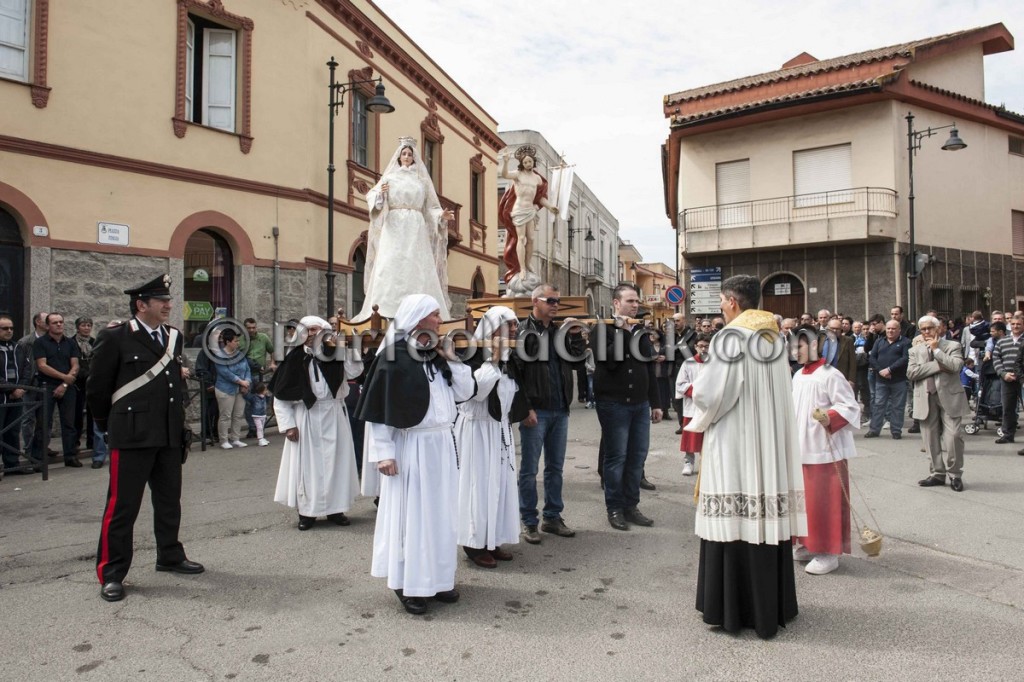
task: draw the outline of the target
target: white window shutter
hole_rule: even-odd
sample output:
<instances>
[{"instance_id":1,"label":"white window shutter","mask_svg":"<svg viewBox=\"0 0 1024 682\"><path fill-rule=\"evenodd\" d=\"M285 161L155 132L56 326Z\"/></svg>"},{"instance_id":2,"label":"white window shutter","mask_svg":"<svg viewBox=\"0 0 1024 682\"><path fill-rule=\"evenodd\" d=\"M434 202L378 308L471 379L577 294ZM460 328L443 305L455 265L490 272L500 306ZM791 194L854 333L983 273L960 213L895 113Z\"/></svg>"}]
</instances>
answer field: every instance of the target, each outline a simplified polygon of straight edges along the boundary
<instances>
[{"instance_id":1,"label":"white window shutter","mask_svg":"<svg viewBox=\"0 0 1024 682\"><path fill-rule=\"evenodd\" d=\"M750 184L750 163L749 159L716 164L716 202L718 206L718 229L751 225Z\"/></svg>"},{"instance_id":2,"label":"white window shutter","mask_svg":"<svg viewBox=\"0 0 1024 682\"><path fill-rule=\"evenodd\" d=\"M212 127L233 132L235 127L236 46L236 33L230 30L216 29L208 29L203 32L204 51L203 74L203 124Z\"/></svg>"},{"instance_id":3,"label":"white window shutter","mask_svg":"<svg viewBox=\"0 0 1024 682\"><path fill-rule=\"evenodd\" d=\"M852 188L852 146L848 143L840 145L807 150L795 151L793 155L795 207L799 207L852 201L852 193L840 191Z\"/></svg>"},{"instance_id":4,"label":"white window shutter","mask_svg":"<svg viewBox=\"0 0 1024 682\"><path fill-rule=\"evenodd\" d=\"M186 104L185 109L185 118L190 121L195 121L194 114L194 75L195 53L195 23L187 19L186 42L186 69L185 100Z\"/></svg>"},{"instance_id":5,"label":"white window shutter","mask_svg":"<svg viewBox=\"0 0 1024 682\"><path fill-rule=\"evenodd\" d=\"M28 0L0 0L0 76L24 81L28 79Z\"/></svg>"}]
</instances>

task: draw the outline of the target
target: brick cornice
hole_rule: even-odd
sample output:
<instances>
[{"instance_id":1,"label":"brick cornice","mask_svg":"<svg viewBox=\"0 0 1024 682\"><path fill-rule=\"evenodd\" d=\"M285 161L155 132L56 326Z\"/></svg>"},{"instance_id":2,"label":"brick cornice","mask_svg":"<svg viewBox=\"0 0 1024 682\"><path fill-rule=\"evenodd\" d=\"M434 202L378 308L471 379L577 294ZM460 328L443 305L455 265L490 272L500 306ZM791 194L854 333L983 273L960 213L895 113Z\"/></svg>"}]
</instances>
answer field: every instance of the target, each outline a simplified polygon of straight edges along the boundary
<instances>
[{"instance_id":1,"label":"brick cornice","mask_svg":"<svg viewBox=\"0 0 1024 682\"><path fill-rule=\"evenodd\" d=\"M413 82L422 87L425 93L439 103L458 120L495 151L501 150L505 145L498 135L473 114L429 73L410 55L389 36L371 21L348 0L316 0L322 7L356 34L359 39L397 68ZM396 25L395 29L408 38Z\"/></svg>"},{"instance_id":2,"label":"brick cornice","mask_svg":"<svg viewBox=\"0 0 1024 682\"><path fill-rule=\"evenodd\" d=\"M0 134L0 151L4 151L132 173L250 193L307 202L323 207L327 206L327 195L308 188L296 188L146 161L7 136ZM366 210L351 206L336 199L334 211L368 221L368 214Z\"/></svg>"}]
</instances>

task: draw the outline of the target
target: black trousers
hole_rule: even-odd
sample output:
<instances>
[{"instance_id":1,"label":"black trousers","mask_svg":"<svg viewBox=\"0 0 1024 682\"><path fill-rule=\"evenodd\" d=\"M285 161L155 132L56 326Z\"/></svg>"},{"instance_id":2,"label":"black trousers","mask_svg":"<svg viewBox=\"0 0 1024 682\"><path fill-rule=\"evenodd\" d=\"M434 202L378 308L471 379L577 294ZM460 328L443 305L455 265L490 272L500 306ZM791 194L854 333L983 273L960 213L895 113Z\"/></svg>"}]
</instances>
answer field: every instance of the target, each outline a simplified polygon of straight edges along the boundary
<instances>
[{"instance_id":1,"label":"black trousers","mask_svg":"<svg viewBox=\"0 0 1024 682\"><path fill-rule=\"evenodd\" d=\"M1010 382L1003 380L1001 388L1002 406L1002 429L1004 437L1013 438L1017 427L1017 407L1022 385L1018 381Z\"/></svg>"},{"instance_id":2,"label":"black trousers","mask_svg":"<svg viewBox=\"0 0 1024 682\"><path fill-rule=\"evenodd\" d=\"M110 449L110 479L97 554L97 574L101 583L114 581L122 582L130 569L133 553L133 528L141 506L145 488L148 482L154 513L154 527L157 549L157 562L171 564L186 560L184 549L178 538L181 513L180 501L182 478L181 449L176 447L141 449Z\"/></svg>"},{"instance_id":3,"label":"black trousers","mask_svg":"<svg viewBox=\"0 0 1024 682\"><path fill-rule=\"evenodd\" d=\"M78 444L77 433L75 429L75 412L77 397L77 391L74 385L69 386L61 398L56 398L53 393L54 386L44 385L44 412L43 428L49 428L52 423L54 411L58 411L60 425L63 455L65 461L78 456Z\"/></svg>"},{"instance_id":4,"label":"black trousers","mask_svg":"<svg viewBox=\"0 0 1024 682\"><path fill-rule=\"evenodd\" d=\"M577 381L577 398L579 402L586 402L589 392L588 387L588 376L585 367L581 367L575 370Z\"/></svg>"},{"instance_id":5,"label":"black trousers","mask_svg":"<svg viewBox=\"0 0 1024 682\"><path fill-rule=\"evenodd\" d=\"M11 468L19 466L20 432L20 425L17 421L21 415L22 409L21 401L10 401L0 404L0 441L3 445L2 450L2 460L4 468Z\"/></svg>"}]
</instances>

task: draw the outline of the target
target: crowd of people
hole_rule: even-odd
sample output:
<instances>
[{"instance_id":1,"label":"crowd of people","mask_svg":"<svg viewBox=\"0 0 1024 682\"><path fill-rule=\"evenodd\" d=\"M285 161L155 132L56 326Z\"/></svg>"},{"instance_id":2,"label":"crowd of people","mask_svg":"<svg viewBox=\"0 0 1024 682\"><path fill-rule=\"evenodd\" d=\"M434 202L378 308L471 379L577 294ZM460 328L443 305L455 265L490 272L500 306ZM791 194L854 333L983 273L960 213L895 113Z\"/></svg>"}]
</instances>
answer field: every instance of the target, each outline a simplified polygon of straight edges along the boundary
<instances>
[{"instance_id":1,"label":"crowd of people","mask_svg":"<svg viewBox=\"0 0 1024 682\"><path fill-rule=\"evenodd\" d=\"M507 545L576 535L564 518L563 473L574 384L579 402L596 410L601 429L598 462L608 522L616 531L655 525L640 508L651 429L664 420L678 427L683 475L697 474L695 527L701 543L696 605L708 623L770 637L797 613L793 564L803 560L810 575L830 574L850 547L849 458L856 455L852 429L867 426L866 438L879 437L886 423L893 439L901 439L909 394L912 418L930 459L929 475L918 484L963 490L963 425L973 403L980 416L1000 422L998 443L1014 443L1023 361L1024 314L972 313L967 324L940 318L934 311L908 322L900 305L862 321L826 310L787 319L759 309L757 278L737 275L722 285L722 316L689 320L681 312L659 324L639 320L640 293L628 283L615 288L611 321L561 320L559 290L546 283L532 291L530 315L521 321L505 306L491 307L476 326L474 355L432 345L444 304L426 293L404 296L379 346L359 351L336 342L342 311L328 321L314 315L288 322L282 363L275 362L273 341L250 317L241 329L198 335L199 360L189 368L179 332L165 324L171 304L167 277L128 291L136 315L125 322L113 321L96 341L89 318L76 319L74 333L65 332L63 315L43 312L33 317L34 332L15 343L11 318L0 317L0 383L21 386L0 393L1 425L14 424L30 390L43 402L40 416L4 433L3 464L8 473L31 471L46 453L44 431L58 414L65 466L79 467L79 448L92 449L94 469L110 460L111 482L97 557L101 596L111 602L124 597L123 579L131 563L131 529L147 480L157 507L157 569L200 574L203 565L188 560L179 541L181 465L187 455L184 380L200 376L212 441L225 449L270 444L265 429L270 417L285 437L274 500L297 511L299 531L309 531L322 516L342 527L359 492L378 503L371 574L386 579L408 613L425 614L428 598L454 603L457 547L476 566L492 569L514 558ZM30 464L17 460L22 447Z\"/></svg>"}]
</instances>

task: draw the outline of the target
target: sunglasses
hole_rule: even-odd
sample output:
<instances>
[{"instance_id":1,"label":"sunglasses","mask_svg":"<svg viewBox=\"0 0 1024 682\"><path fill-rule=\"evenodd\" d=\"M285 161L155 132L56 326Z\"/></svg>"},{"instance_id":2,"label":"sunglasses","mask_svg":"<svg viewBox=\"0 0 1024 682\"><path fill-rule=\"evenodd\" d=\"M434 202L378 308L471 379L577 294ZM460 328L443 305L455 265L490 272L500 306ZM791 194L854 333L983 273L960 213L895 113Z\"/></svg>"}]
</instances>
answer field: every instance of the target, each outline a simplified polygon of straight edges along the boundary
<instances>
[{"instance_id":1,"label":"sunglasses","mask_svg":"<svg viewBox=\"0 0 1024 682\"><path fill-rule=\"evenodd\" d=\"M561 303L561 299L557 297L543 297L536 300L542 301L550 305L557 305Z\"/></svg>"},{"instance_id":2,"label":"sunglasses","mask_svg":"<svg viewBox=\"0 0 1024 682\"><path fill-rule=\"evenodd\" d=\"M2 326L1 328L0 326L0 331L9 331L14 329L13 326Z\"/></svg>"}]
</instances>

